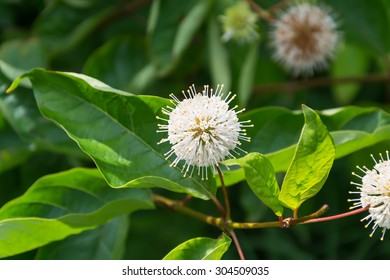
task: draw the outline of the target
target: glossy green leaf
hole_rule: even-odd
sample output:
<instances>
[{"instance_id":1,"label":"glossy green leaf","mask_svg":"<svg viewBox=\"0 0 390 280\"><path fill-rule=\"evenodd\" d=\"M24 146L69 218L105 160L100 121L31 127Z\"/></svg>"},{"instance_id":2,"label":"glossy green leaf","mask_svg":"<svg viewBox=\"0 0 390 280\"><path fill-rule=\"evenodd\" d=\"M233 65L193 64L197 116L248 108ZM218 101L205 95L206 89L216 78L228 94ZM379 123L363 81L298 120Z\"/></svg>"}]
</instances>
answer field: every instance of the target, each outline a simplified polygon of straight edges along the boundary
<instances>
[{"instance_id":1,"label":"glossy green leaf","mask_svg":"<svg viewBox=\"0 0 390 280\"><path fill-rule=\"evenodd\" d=\"M160 114L161 108L170 102L165 99L149 96L136 96L122 91L116 90L96 80L84 75L47 71L39 69L35 69L23 75L31 80L39 109L44 116L52 120L63 128L72 139L77 142L81 149L92 158L110 185L115 188L128 187L161 187L172 191L187 193L207 200L211 192L215 192L215 184L214 180L201 181L199 177L184 178L179 168L169 167L170 163L162 155L170 149L167 145L158 145L159 140L164 136L156 132L157 128L156 114ZM17 87L17 79L11 88Z\"/></svg>"},{"instance_id":2,"label":"glossy green leaf","mask_svg":"<svg viewBox=\"0 0 390 280\"><path fill-rule=\"evenodd\" d=\"M0 210L0 257L4 257L22 253L49 243L100 225L117 216L130 213L137 210L154 208L149 190L139 189L125 189L117 190L110 188L96 169L74 169L68 171L43 177L31 186L26 193L4 205Z\"/></svg>"},{"instance_id":3,"label":"glossy green leaf","mask_svg":"<svg viewBox=\"0 0 390 280\"><path fill-rule=\"evenodd\" d=\"M127 216L121 216L111 220L107 223L90 230L87 230L79 234L70 236L65 239L51 243L39 249L37 253L36 259L57 260L111 260L122 259L129 225Z\"/></svg>"},{"instance_id":4,"label":"glossy green leaf","mask_svg":"<svg viewBox=\"0 0 390 280\"><path fill-rule=\"evenodd\" d=\"M229 91L231 87L232 78L230 66L228 53L225 46L222 44L220 29L217 21L214 17L209 20L208 27L209 61L209 65L213 84L224 84L226 91Z\"/></svg>"},{"instance_id":5,"label":"glossy green leaf","mask_svg":"<svg viewBox=\"0 0 390 280\"><path fill-rule=\"evenodd\" d=\"M241 158L226 160L224 164L229 165L240 165L244 170L245 174L245 178L252 190L261 201L266 205L272 209L277 216L281 216L283 212L283 207L278 199L280 191L276 178L273 166L267 158L263 155L259 153L251 153Z\"/></svg>"},{"instance_id":6,"label":"glossy green leaf","mask_svg":"<svg viewBox=\"0 0 390 280\"><path fill-rule=\"evenodd\" d=\"M296 148L294 156L285 176L279 197L279 199L283 204L291 209L297 209L303 202L316 194L322 187L326 180L334 161L335 155L335 149L333 141L326 127L322 122L320 118L315 111L304 105L303 110L305 120L305 124L302 130L301 135Z\"/></svg>"},{"instance_id":7,"label":"glossy green leaf","mask_svg":"<svg viewBox=\"0 0 390 280\"><path fill-rule=\"evenodd\" d=\"M195 238L187 241L179 245L167 254L164 258L164 260L220 260L225 252L227 251L231 243L231 239L226 235L222 234L221 238L215 239L203 237Z\"/></svg>"}]
</instances>

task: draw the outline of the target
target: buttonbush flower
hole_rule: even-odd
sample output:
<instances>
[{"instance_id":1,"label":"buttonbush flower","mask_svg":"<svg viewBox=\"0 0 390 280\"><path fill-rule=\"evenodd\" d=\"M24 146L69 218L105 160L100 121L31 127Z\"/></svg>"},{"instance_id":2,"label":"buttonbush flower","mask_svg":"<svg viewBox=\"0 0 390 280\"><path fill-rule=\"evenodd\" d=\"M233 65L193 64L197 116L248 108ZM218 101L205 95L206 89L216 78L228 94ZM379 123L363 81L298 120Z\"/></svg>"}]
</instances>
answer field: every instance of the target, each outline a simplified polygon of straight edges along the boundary
<instances>
[{"instance_id":1,"label":"buttonbush flower","mask_svg":"<svg viewBox=\"0 0 390 280\"><path fill-rule=\"evenodd\" d=\"M350 193L359 194L359 198L348 200L354 202L352 208L365 207L369 206L369 215L362 219L362 221L369 220L367 227L373 222L372 232L370 235L371 238L378 227L383 227L381 239L383 241L386 230L390 228L390 165L389 152L386 150L386 161L380 153L380 159L377 161L372 154L371 156L375 164L373 169L371 170L364 166L362 168L358 167L358 169L364 173L364 177L353 173L351 173L363 181L360 183L351 182L351 184L356 185L358 190Z\"/></svg>"},{"instance_id":2,"label":"buttonbush flower","mask_svg":"<svg viewBox=\"0 0 390 280\"><path fill-rule=\"evenodd\" d=\"M271 45L274 51L274 59L284 65L286 69L296 76L302 74L312 74L314 70L319 69L326 68L329 61L333 58L335 50L340 38L339 32L337 30L337 24L330 14L329 9L323 6L320 7L316 5L307 3L303 3L292 6L275 21L271 34Z\"/></svg>"},{"instance_id":3,"label":"buttonbush flower","mask_svg":"<svg viewBox=\"0 0 390 280\"><path fill-rule=\"evenodd\" d=\"M191 165L190 177L193 173L196 166L199 174L203 179L208 177L207 170L210 165L215 172L215 165L227 158L234 158L233 153L245 152L239 147L241 144L240 140L250 141L250 138L246 136L246 127L252 126L249 121L239 121L237 115L245 110L235 111L236 106L229 109L229 103L236 97L230 93L224 96L223 92L223 85L218 85L215 91L206 84L202 92L197 92L193 84L186 92L182 91L185 99L181 101L173 94L169 95L172 99L173 107L169 106L161 110L169 118L167 119L156 117L164 122L164 124L158 124L159 129L158 132L168 132L168 137L161 140L159 143L168 142L173 146L165 155L167 159L174 155L177 157L172 161L171 166L176 167L180 161L185 161L182 170L185 176L189 172Z\"/></svg>"},{"instance_id":4,"label":"buttonbush flower","mask_svg":"<svg viewBox=\"0 0 390 280\"><path fill-rule=\"evenodd\" d=\"M256 13L251 10L247 2L243 1L239 1L236 5L227 8L224 15L220 17L222 24L224 35L223 33L222 40L226 42L232 39L236 40L241 43L246 42L251 42L260 37L256 30L256 22L258 18Z\"/></svg>"}]
</instances>

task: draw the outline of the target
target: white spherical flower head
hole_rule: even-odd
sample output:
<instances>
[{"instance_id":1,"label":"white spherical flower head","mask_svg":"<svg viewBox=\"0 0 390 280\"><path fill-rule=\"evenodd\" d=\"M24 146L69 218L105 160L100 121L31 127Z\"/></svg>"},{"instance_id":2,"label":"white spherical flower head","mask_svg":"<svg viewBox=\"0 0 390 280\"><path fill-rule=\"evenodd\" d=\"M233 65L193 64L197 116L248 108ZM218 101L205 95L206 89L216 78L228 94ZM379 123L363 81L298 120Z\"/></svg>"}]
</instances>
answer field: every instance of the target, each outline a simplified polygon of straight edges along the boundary
<instances>
[{"instance_id":1,"label":"white spherical flower head","mask_svg":"<svg viewBox=\"0 0 390 280\"><path fill-rule=\"evenodd\" d=\"M354 201L352 208L362 207L363 208L368 207L369 215L362 219L362 221L369 220L367 227L373 222L373 226L371 236L372 236L378 227L383 227L381 240L383 241L386 229L390 229L390 164L389 153L387 150L386 155L386 161L383 157L381 153L379 162L371 155L371 156L375 163L374 168L371 170L364 166L362 168L358 167L358 169L364 173L364 177L353 173L353 174L362 180L362 183L351 182L351 184L356 185L358 190L350 193L359 194L360 198L352 199L348 201Z\"/></svg>"},{"instance_id":2,"label":"white spherical flower head","mask_svg":"<svg viewBox=\"0 0 390 280\"><path fill-rule=\"evenodd\" d=\"M286 67L286 69L296 76L303 74L308 75L312 74L315 69L319 69L326 68L329 61L333 56L340 36L337 30L337 25L334 19L330 16L327 8L322 6L321 7L308 3L304 3L290 7L279 19L275 21L271 34L271 45L274 50L274 58Z\"/></svg>"},{"instance_id":3,"label":"white spherical flower head","mask_svg":"<svg viewBox=\"0 0 390 280\"><path fill-rule=\"evenodd\" d=\"M170 165L176 167L180 161L185 161L182 170L185 177L192 165L190 177L197 166L198 174L207 179L207 169L210 165L214 167L220 162L227 158L234 158L233 152L238 154L239 151L244 151L239 147L240 140L251 141L246 135L245 127L251 127L250 121L238 121L237 114L245 110L235 111L237 106L229 109L229 103L233 100L235 96L230 97L231 93L224 97L222 92L223 86L218 85L215 91L204 85L204 89L201 93L197 93L194 84L187 91L187 93L183 92L185 99L181 101L172 94L170 95L173 100L174 107L163 108L162 112L170 117L168 119L158 118L167 124L158 124L159 128L158 132L168 132L168 137L161 140L159 143L168 142L173 146L165 155L167 159L176 154L176 157Z\"/></svg>"}]
</instances>

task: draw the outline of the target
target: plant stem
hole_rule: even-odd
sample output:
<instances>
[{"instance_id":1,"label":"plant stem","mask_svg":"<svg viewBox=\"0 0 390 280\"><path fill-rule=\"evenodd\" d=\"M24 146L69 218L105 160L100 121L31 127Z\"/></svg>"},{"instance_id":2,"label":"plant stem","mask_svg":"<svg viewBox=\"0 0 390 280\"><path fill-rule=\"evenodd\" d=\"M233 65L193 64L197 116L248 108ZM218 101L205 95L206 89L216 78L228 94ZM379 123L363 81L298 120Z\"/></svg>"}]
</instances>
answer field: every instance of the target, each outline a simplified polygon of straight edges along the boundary
<instances>
[{"instance_id":1,"label":"plant stem","mask_svg":"<svg viewBox=\"0 0 390 280\"><path fill-rule=\"evenodd\" d=\"M153 199L156 204L179 212L213 226L217 227L226 232L231 233L235 229L247 229L270 228L288 228L298 224L303 224L320 222L329 221L354 215L366 211L369 207L369 206L348 212L327 217L319 218L322 215L329 209L328 205L324 205L317 211L309 215L296 219L290 218L286 218L281 221L253 223L227 221L223 218L206 215L182 205L181 205L180 201L175 201L153 193Z\"/></svg>"},{"instance_id":2,"label":"plant stem","mask_svg":"<svg viewBox=\"0 0 390 280\"><path fill-rule=\"evenodd\" d=\"M112 22L129 15L136 11L136 10L149 3L151 1L149 0L135 0L130 3L126 3L122 5L118 6L118 8L113 11L110 15L100 23L96 29L98 30L106 26Z\"/></svg>"},{"instance_id":3,"label":"plant stem","mask_svg":"<svg viewBox=\"0 0 390 280\"><path fill-rule=\"evenodd\" d=\"M238 252L239 256L241 260L245 260L245 256L244 255L238 239L234 231L233 230L229 230L227 233L230 235L233 240L234 243Z\"/></svg>"},{"instance_id":4,"label":"plant stem","mask_svg":"<svg viewBox=\"0 0 390 280\"><path fill-rule=\"evenodd\" d=\"M298 217L298 210L299 210L297 207L295 210L294 208L293 214L293 218L296 220Z\"/></svg>"},{"instance_id":5,"label":"plant stem","mask_svg":"<svg viewBox=\"0 0 390 280\"><path fill-rule=\"evenodd\" d=\"M304 224L309 223L313 223L320 222L329 221L346 217L351 216L356 214L361 213L368 210L370 206L368 206L364 208L361 208L348 212L331 216L319 218L311 219L308 220L303 222Z\"/></svg>"},{"instance_id":6,"label":"plant stem","mask_svg":"<svg viewBox=\"0 0 390 280\"><path fill-rule=\"evenodd\" d=\"M179 212L196 219L217 227L222 228L224 223L223 223L221 218L217 218L212 216L206 215L197 211L191 209L187 207L180 204L180 202L172 200L156 194L152 195L153 200L156 204Z\"/></svg>"},{"instance_id":7,"label":"plant stem","mask_svg":"<svg viewBox=\"0 0 390 280\"><path fill-rule=\"evenodd\" d=\"M225 217L223 217L227 220L230 220L231 216L231 210L230 203L226 186L225 185L222 172L219 166L217 165L216 164L216 168L220 179L222 191L223 193L225 204L225 210L226 208Z\"/></svg>"},{"instance_id":8,"label":"plant stem","mask_svg":"<svg viewBox=\"0 0 390 280\"><path fill-rule=\"evenodd\" d=\"M247 0L247 2L252 9L257 13L259 17L267 21L272 22L273 20L273 19L270 13L265 9L264 9L258 5L258 4L251 0Z\"/></svg>"},{"instance_id":9,"label":"plant stem","mask_svg":"<svg viewBox=\"0 0 390 280\"><path fill-rule=\"evenodd\" d=\"M279 12L279 10L283 9L289 5L290 5L291 0L283 0L279 2L269 8L268 11L270 13L274 13Z\"/></svg>"},{"instance_id":10,"label":"plant stem","mask_svg":"<svg viewBox=\"0 0 390 280\"><path fill-rule=\"evenodd\" d=\"M210 198L216 206L222 218L225 219L226 215L226 210L224 208L215 196L211 195Z\"/></svg>"}]
</instances>

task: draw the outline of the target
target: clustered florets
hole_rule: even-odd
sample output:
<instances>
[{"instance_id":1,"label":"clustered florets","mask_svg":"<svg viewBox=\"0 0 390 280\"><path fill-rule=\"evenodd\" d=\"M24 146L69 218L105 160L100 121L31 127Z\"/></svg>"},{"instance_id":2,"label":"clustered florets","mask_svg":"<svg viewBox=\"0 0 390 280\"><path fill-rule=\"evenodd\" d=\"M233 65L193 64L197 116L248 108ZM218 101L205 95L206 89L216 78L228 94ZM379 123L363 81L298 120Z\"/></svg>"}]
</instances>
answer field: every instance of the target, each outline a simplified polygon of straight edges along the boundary
<instances>
[{"instance_id":1,"label":"clustered florets","mask_svg":"<svg viewBox=\"0 0 390 280\"><path fill-rule=\"evenodd\" d=\"M358 169L364 173L363 177L354 173L353 174L362 180L362 183L351 182L351 184L356 185L358 190L350 193L359 194L359 198L348 200L355 202L351 208L363 207L362 208L368 207L369 215L362 219L362 221L369 220L367 227L373 222L372 233L369 235L372 236L378 227L383 227L381 239L383 241L386 229L390 229L390 166L389 151L385 152L387 156L386 161L383 157L381 153L379 162L371 155L372 158L375 164L373 169L371 170L364 166L362 168L358 167Z\"/></svg>"},{"instance_id":2,"label":"clustered florets","mask_svg":"<svg viewBox=\"0 0 390 280\"><path fill-rule=\"evenodd\" d=\"M162 112L170 117L166 119L158 117L158 119L165 121L167 124L158 124L159 128L158 132L168 132L168 137L161 140L159 143L168 142L173 146L165 155L167 159L176 154L176 158L172 161L171 166L176 167L180 161L185 161L182 170L185 176L189 171L191 166L190 176L192 175L196 165L198 168L198 174L207 179L207 167L216 165L227 158L233 158L234 156L231 152L238 153L238 151L244 151L239 147L241 139L249 142L250 138L246 136L246 132L245 127L251 126L248 121L238 121L237 114L243 111L235 111L237 105L229 110L228 105L235 97L230 94L223 98L223 86L218 85L215 91L206 85L201 93L197 93L194 84L187 91L187 93L183 92L185 99L181 101L171 93L171 96L174 107L163 108Z\"/></svg>"}]
</instances>

